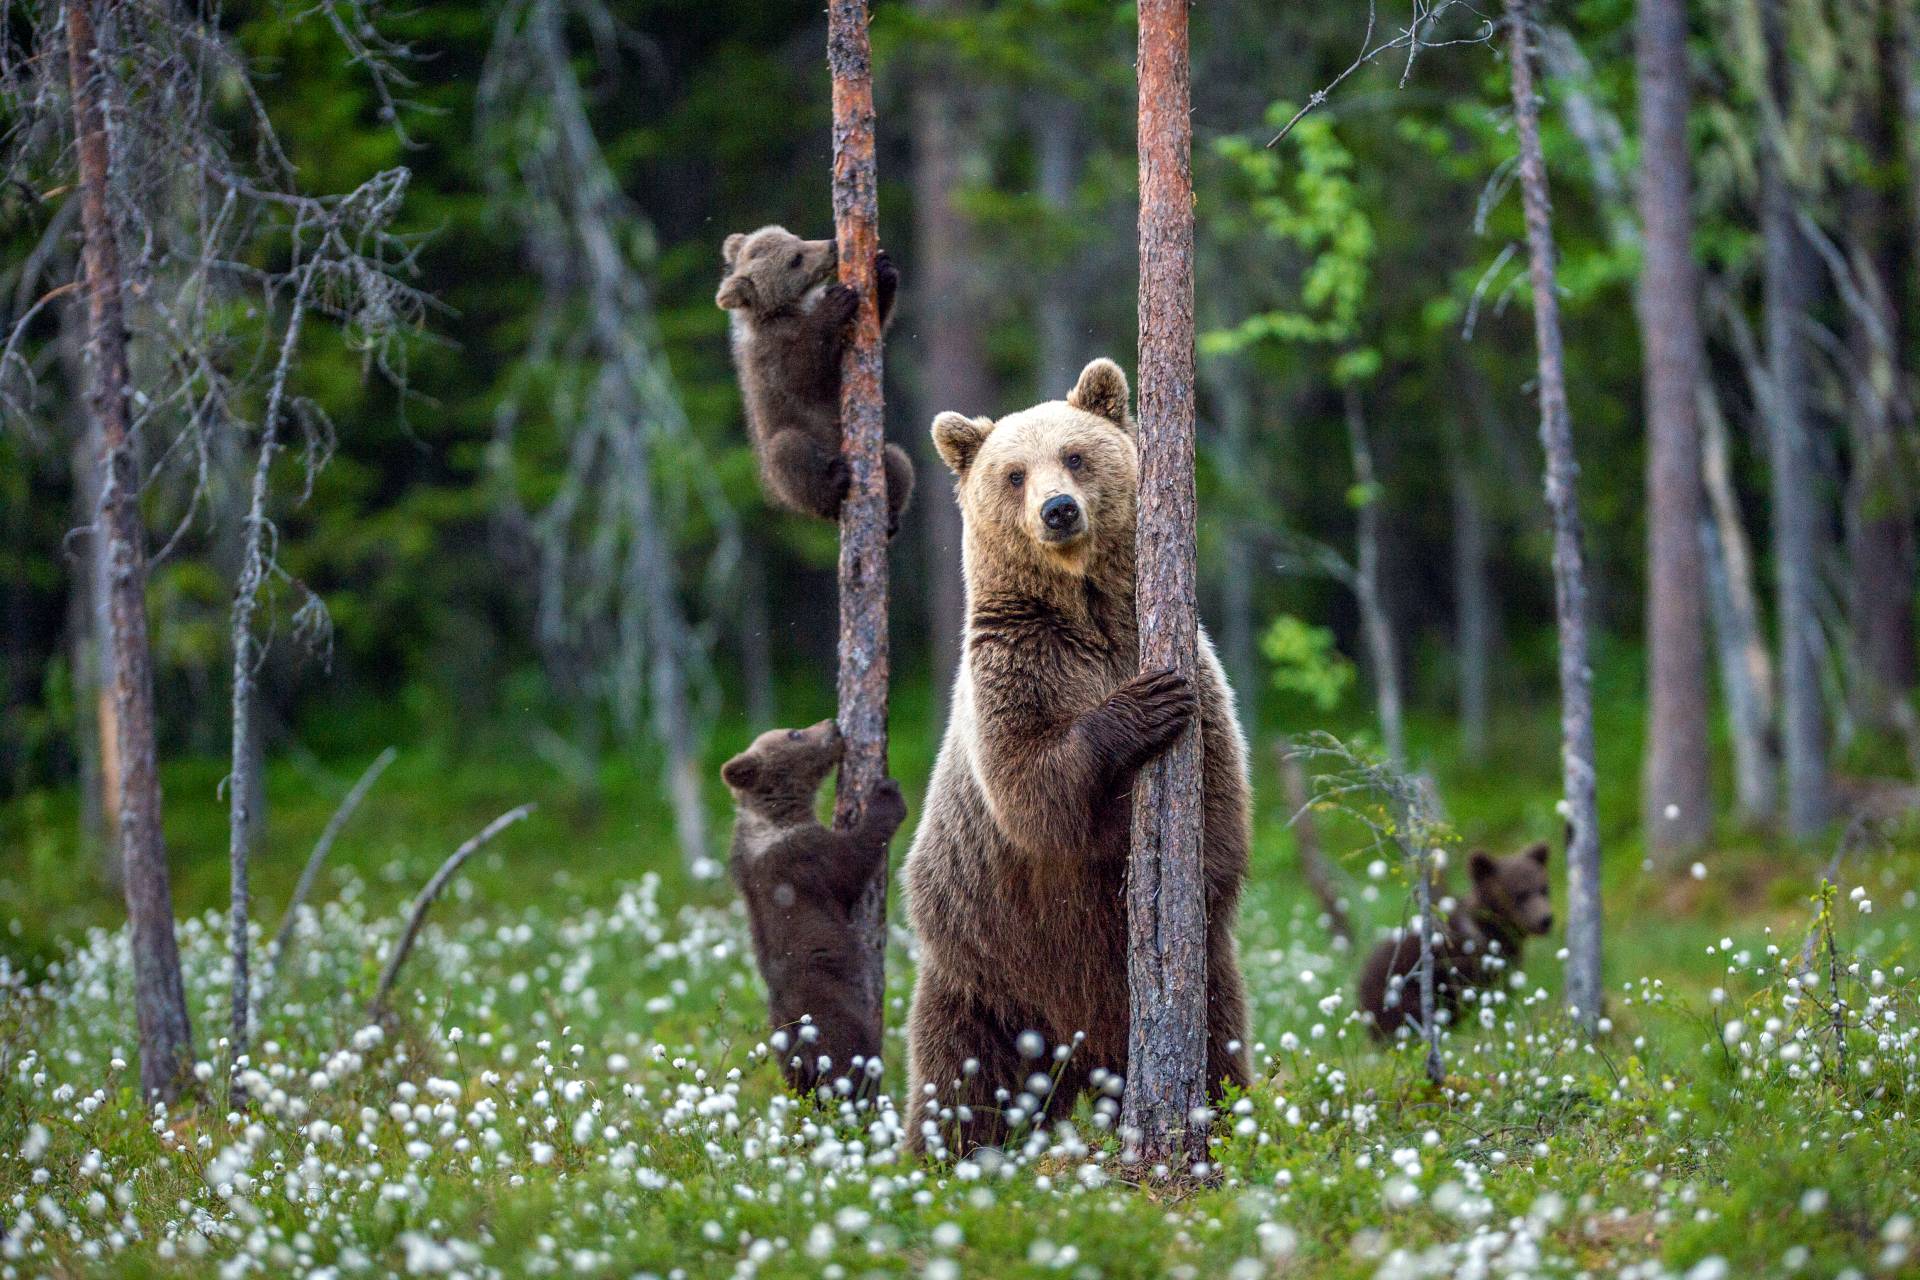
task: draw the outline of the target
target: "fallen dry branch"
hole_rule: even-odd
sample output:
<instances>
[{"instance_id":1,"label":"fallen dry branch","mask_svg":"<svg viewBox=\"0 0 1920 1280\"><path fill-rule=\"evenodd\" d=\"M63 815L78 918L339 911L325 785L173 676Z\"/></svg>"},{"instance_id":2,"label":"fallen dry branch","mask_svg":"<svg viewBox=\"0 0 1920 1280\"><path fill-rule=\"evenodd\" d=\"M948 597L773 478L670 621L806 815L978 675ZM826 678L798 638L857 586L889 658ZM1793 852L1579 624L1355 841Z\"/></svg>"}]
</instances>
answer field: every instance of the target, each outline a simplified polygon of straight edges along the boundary
<instances>
[{"instance_id":1,"label":"fallen dry branch","mask_svg":"<svg viewBox=\"0 0 1920 1280\"><path fill-rule=\"evenodd\" d=\"M536 807L532 804L524 804L504 813L458 848L443 864L414 900L407 924L386 965L369 1009L369 1020L377 1020L383 1012L400 969L410 953L428 910L445 886L470 857L508 827L528 817Z\"/></svg>"},{"instance_id":2,"label":"fallen dry branch","mask_svg":"<svg viewBox=\"0 0 1920 1280\"><path fill-rule=\"evenodd\" d=\"M269 968L276 979L282 968L287 947L290 941L298 909L307 897L340 832L385 770L397 757L397 750L390 745L372 762L353 786L330 818L313 849L284 911L282 919L271 942Z\"/></svg>"}]
</instances>

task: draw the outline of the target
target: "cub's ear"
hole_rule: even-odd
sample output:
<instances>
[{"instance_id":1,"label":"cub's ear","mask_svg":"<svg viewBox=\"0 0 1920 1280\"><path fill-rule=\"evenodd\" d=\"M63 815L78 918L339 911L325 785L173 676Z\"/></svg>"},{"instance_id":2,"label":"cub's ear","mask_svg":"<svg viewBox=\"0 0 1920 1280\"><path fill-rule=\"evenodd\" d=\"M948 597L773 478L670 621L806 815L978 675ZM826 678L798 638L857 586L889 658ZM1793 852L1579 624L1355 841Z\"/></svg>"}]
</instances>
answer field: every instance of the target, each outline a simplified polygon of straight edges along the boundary
<instances>
[{"instance_id":1,"label":"cub's ear","mask_svg":"<svg viewBox=\"0 0 1920 1280\"><path fill-rule=\"evenodd\" d=\"M1483 882L1494 876L1498 870L1496 860L1486 850L1474 850L1469 857L1469 870L1472 880L1476 883Z\"/></svg>"},{"instance_id":2,"label":"cub's ear","mask_svg":"<svg viewBox=\"0 0 1920 1280\"><path fill-rule=\"evenodd\" d=\"M1069 405L1104 418L1126 431L1132 431L1129 403L1130 390L1126 376L1119 366L1110 359L1103 357L1094 360L1084 367L1075 386L1065 399Z\"/></svg>"},{"instance_id":3,"label":"cub's ear","mask_svg":"<svg viewBox=\"0 0 1920 1280\"><path fill-rule=\"evenodd\" d=\"M1524 851L1524 856L1529 857L1539 865L1543 867L1547 864L1550 854L1550 849L1548 843L1540 840Z\"/></svg>"},{"instance_id":4,"label":"cub's ear","mask_svg":"<svg viewBox=\"0 0 1920 1280\"><path fill-rule=\"evenodd\" d=\"M749 791L759 782L761 771L760 763L750 754L743 753L731 759L724 764L721 772L723 780L729 787L739 791Z\"/></svg>"},{"instance_id":5,"label":"cub's ear","mask_svg":"<svg viewBox=\"0 0 1920 1280\"><path fill-rule=\"evenodd\" d=\"M963 476L970 467L979 448L993 428L993 420L984 417L970 418L958 413L949 411L939 414L933 421L931 432L936 449L956 476Z\"/></svg>"},{"instance_id":6,"label":"cub's ear","mask_svg":"<svg viewBox=\"0 0 1920 1280\"><path fill-rule=\"evenodd\" d=\"M739 252L748 237L743 233L733 233L728 236L723 243L723 262L730 269L734 266Z\"/></svg>"}]
</instances>

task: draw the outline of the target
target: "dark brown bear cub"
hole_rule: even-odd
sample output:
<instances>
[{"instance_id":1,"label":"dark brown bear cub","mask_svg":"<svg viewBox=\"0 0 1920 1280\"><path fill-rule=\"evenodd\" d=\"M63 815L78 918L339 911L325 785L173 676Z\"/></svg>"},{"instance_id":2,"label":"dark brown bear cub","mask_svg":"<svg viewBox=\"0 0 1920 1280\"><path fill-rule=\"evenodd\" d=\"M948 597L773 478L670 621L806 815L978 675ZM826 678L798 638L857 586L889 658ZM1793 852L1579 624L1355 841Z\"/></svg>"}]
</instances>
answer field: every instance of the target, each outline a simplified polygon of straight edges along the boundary
<instances>
[{"instance_id":1,"label":"dark brown bear cub","mask_svg":"<svg viewBox=\"0 0 1920 1280\"><path fill-rule=\"evenodd\" d=\"M773 1046L788 1084L803 1095L845 1076L859 1091L869 1088L881 1048L878 1026L868 1026L858 1007L861 976L852 911L865 889L884 867L886 847L907 813L896 782L883 782L859 830L843 833L825 828L814 815L814 798L819 785L841 760L844 747L836 724L829 719L804 730L770 730L724 766L721 774L737 800L730 870L748 908L756 961L768 989Z\"/></svg>"},{"instance_id":2,"label":"dark brown bear cub","mask_svg":"<svg viewBox=\"0 0 1920 1280\"><path fill-rule=\"evenodd\" d=\"M837 520L851 477L842 449L840 402L842 358L859 301L856 292L834 280L838 256L832 240L804 240L775 225L747 234L730 234L722 248L726 272L716 296L717 305L730 312L731 339L751 437L769 498L799 513ZM907 454L896 444L885 449L890 534L913 492L914 472ZM898 283L898 271L883 250L877 262L877 304L883 332L890 322Z\"/></svg>"},{"instance_id":3,"label":"dark brown bear cub","mask_svg":"<svg viewBox=\"0 0 1920 1280\"><path fill-rule=\"evenodd\" d=\"M1472 884L1465 901L1455 907L1434 939L1435 1013L1445 1012L1449 1021L1457 1020L1462 995L1467 989L1485 987L1518 958L1525 937L1544 935L1552 928L1553 918L1546 867L1549 851L1546 843L1538 843L1519 854L1499 859L1477 849L1468 859ZM1409 930L1376 946L1362 969L1358 989L1359 1008L1370 1017L1376 1036L1389 1039L1406 1023L1418 1024L1420 993L1418 977L1420 942L1417 932Z\"/></svg>"}]
</instances>

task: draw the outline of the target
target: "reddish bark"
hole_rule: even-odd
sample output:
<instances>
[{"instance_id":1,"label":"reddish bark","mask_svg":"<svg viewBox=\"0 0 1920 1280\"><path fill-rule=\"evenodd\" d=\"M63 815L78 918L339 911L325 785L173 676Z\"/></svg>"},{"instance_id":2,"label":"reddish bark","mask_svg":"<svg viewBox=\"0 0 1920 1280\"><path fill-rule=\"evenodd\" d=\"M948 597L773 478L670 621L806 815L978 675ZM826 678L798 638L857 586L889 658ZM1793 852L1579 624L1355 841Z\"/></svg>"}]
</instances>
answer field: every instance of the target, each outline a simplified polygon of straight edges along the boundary
<instances>
[{"instance_id":1,"label":"reddish bark","mask_svg":"<svg viewBox=\"0 0 1920 1280\"><path fill-rule=\"evenodd\" d=\"M1692 256L1691 171L1687 136L1688 90L1685 0L1639 0L1637 34L1641 160L1639 195L1645 258L1639 294L1647 438L1649 715L1642 784L1642 826L1654 857L1669 862L1703 845L1711 829L1704 565L1700 538L1702 471L1696 388L1703 362L1696 272Z\"/></svg>"},{"instance_id":2,"label":"reddish bark","mask_svg":"<svg viewBox=\"0 0 1920 1280\"><path fill-rule=\"evenodd\" d=\"M1171 669L1192 677L1197 656L1194 454L1194 338L1190 91L1186 0L1146 0L1140 5L1138 46L1140 199L1139 386L1141 477L1137 525L1137 612L1141 670ZM1123 1115L1146 1164L1206 1159L1206 1126L1192 1119L1206 1103L1206 926L1202 854L1201 735L1191 730L1141 771L1133 795L1131 850L1127 874L1130 1023Z\"/></svg>"},{"instance_id":3,"label":"reddish bark","mask_svg":"<svg viewBox=\"0 0 1920 1280\"><path fill-rule=\"evenodd\" d=\"M96 63L101 61L90 2L74 0L67 7L69 73L75 122L82 232L82 261L92 376L88 398L97 433L101 493L97 517L107 546L100 569L106 574L115 772L110 807L116 811L130 929L142 1093L171 1100L178 1096L194 1054L181 974L161 824L161 796L156 764L155 719L146 604L147 565L127 404L131 391L119 257L109 208L110 156Z\"/></svg>"},{"instance_id":4,"label":"reddish bark","mask_svg":"<svg viewBox=\"0 0 1920 1280\"><path fill-rule=\"evenodd\" d=\"M833 144L833 203L841 281L859 294L860 306L843 363L841 410L843 447L852 477L840 518L838 722L846 745L836 793L835 828L846 831L858 826L878 785L887 778L887 703L889 678L887 508L883 448L882 351L876 296L876 260L879 244L871 49L865 0L832 0L829 9L828 55L832 82ZM884 955L888 873L877 877L856 911L867 968L862 982L870 1024L876 1036L884 1025Z\"/></svg>"},{"instance_id":5,"label":"reddish bark","mask_svg":"<svg viewBox=\"0 0 1920 1280\"><path fill-rule=\"evenodd\" d=\"M1574 1018L1590 1031L1597 1026L1602 1003L1600 869L1586 572L1577 488L1578 471L1567 398L1548 187L1540 136L1538 99L1533 77L1529 0L1506 0L1505 9L1510 36L1510 64L1537 347L1541 438L1545 457L1545 490L1553 527L1553 553L1562 709L1562 750L1567 832L1567 1002Z\"/></svg>"}]
</instances>

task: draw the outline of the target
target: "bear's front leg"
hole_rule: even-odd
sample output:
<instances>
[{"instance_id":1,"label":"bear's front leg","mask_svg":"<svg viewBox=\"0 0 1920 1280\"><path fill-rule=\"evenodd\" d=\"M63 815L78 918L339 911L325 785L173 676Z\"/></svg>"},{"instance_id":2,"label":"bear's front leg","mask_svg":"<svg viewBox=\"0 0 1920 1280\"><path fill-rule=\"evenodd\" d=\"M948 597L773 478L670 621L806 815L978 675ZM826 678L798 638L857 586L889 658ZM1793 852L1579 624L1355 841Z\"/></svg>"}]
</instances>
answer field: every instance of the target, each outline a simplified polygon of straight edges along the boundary
<instances>
[{"instance_id":1,"label":"bear's front leg","mask_svg":"<svg viewBox=\"0 0 1920 1280\"><path fill-rule=\"evenodd\" d=\"M850 480L850 473L844 458L837 449L829 449L804 432L791 428L777 432L769 442L766 472L768 486L777 500L792 510L830 520L838 517Z\"/></svg>"}]
</instances>

